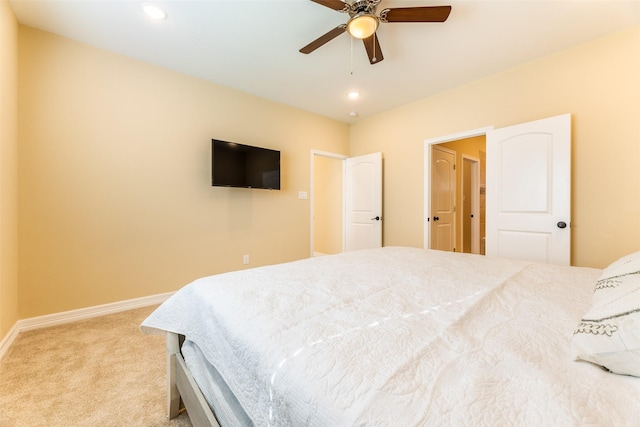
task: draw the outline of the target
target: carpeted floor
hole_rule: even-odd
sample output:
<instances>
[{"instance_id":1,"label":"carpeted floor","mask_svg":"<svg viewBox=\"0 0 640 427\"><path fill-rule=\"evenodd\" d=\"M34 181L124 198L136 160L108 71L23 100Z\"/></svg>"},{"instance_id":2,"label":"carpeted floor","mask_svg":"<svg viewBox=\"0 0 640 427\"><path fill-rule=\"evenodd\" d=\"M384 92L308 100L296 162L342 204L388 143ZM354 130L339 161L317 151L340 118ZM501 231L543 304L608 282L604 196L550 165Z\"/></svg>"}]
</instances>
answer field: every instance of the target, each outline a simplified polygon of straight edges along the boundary
<instances>
[{"instance_id":1,"label":"carpeted floor","mask_svg":"<svg viewBox=\"0 0 640 427\"><path fill-rule=\"evenodd\" d=\"M142 335L138 326L155 307L148 307L38 330L20 333L0 364L0 427L68 427L72 426L113 427L161 426L188 427L192 424L185 413L170 422L165 417L165 385L166 369L164 336Z\"/></svg>"}]
</instances>

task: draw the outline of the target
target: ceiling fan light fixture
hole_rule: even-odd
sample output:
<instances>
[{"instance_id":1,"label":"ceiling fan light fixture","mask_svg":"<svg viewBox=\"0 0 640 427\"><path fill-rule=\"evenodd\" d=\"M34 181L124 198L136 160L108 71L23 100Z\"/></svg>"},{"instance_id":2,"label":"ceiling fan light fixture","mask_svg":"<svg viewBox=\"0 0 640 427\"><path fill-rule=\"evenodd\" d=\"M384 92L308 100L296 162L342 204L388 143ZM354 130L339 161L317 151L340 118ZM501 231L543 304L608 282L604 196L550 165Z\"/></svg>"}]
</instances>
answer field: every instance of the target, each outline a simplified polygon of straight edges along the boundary
<instances>
[{"instance_id":1,"label":"ceiling fan light fixture","mask_svg":"<svg viewBox=\"0 0 640 427\"><path fill-rule=\"evenodd\" d=\"M378 25L378 18L372 14L366 13L360 13L351 18L347 24L346 30L354 37L360 39L365 39L369 37L375 33L377 29Z\"/></svg>"}]
</instances>

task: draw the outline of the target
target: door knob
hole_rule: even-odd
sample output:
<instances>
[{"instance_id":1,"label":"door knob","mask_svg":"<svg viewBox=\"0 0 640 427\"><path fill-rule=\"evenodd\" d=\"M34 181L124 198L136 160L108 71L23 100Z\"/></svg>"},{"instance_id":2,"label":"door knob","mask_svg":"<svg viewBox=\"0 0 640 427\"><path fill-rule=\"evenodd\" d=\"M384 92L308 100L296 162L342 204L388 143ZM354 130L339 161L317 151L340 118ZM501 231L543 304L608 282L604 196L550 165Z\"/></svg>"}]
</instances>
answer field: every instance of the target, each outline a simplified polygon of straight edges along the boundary
<instances>
[{"instance_id":1,"label":"door knob","mask_svg":"<svg viewBox=\"0 0 640 427\"><path fill-rule=\"evenodd\" d=\"M382 219L378 216L375 217L370 220L374 220L378 221Z\"/></svg>"},{"instance_id":2,"label":"door knob","mask_svg":"<svg viewBox=\"0 0 640 427\"><path fill-rule=\"evenodd\" d=\"M562 221L561 221L557 223L557 227L561 229L563 229L567 227L567 226L566 222Z\"/></svg>"},{"instance_id":3,"label":"door knob","mask_svg":"<svg viewBox=\"0 0 640 427\"><path fill-rule=\"evenodd\" d=\"M438 216L434 216L434 221L438 221L439 219L439 217Z\"/></svg>"}]
</instances>

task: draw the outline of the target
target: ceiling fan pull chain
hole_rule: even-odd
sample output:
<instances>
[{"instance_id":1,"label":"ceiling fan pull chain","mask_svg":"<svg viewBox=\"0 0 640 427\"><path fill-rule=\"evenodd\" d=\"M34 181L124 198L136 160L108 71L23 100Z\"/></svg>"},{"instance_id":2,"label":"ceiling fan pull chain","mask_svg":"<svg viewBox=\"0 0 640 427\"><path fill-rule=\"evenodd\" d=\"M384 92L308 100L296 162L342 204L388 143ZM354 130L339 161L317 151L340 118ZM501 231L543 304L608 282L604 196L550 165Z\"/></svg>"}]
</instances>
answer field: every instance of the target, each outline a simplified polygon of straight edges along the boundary
<instances>
[{"instance_id":1,"label":"ceiling fan pull chain","mask_svg":"<svg viewBox=\"0 0 640 427\"><path fill-rule=\"evenodd\" d=\"M376 42L377 38L374 33L372 36L373 38L373 56L372 58L373 62L377 62L376 53Z\"/></svg>"},{"instance_id":2,"label":"ceiling fan pull chain","mask_svg":"<svg viewBox=\"0 0 640 427\"><path fill-rule=\"evenodd\" d=\"M353 75L353 37L350 37L350 75Z\"/></svg>"}]
</instances>

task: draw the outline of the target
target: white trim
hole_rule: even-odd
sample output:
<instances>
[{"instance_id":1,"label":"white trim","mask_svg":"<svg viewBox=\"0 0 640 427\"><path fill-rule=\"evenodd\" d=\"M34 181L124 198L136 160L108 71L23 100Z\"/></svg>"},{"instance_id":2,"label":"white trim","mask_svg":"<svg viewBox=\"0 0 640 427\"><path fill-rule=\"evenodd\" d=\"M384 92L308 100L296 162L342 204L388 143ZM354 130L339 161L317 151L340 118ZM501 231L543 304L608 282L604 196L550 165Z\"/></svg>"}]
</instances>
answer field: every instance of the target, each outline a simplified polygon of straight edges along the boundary
<instances>
[{"instance_id":1,"label":"white trim","mask_svg":"<svg viewBox=\"0 0 640 427\"><path fill-rule=\"evenodd\" d=\"M423 166L424 176L423 201L424 205L423 224L423 248L430 248L430 223L428 219L430 216L430 193L431 184L430 179L431 167L431 145L444 143L461 139L471 138L476 136L485 135L494 129L494 126L485 127L462 132L424 140L424 155Z\"/></svg>"},{"instance_id":2,"label":"white trim","mask_svg":"<svg viewBox=\"0 0 640 427\"><path fill-rule=\"evenodd\" d=\"M17 337L19 333L17 322L10 330L6 336L0 342L0 361L2 360L5 354L6 354L10 347Z\"/></svg>"},{"instance_id":3,"label":"white trim","mask_svg":"<svg viewBox=\"0 0 640 427\"><path fill-rule=\"evenodd\" d=\"M429 138L424 141L425 145L441 144L444 143L458 140L465 139L477 136L486 135L490 131L494 130L494 126L489 126L480 128L447 135L433 138Z\"/></svg>"},{"instance_id":4,"label":"white trim","mask_svg":"<svg viewBox=\"0 0 640 427\"><path fill-rule=\"evenodd\" d=\"M160 304L168 299L174 292L167 293L138 298L112 303L57 313L25 319L19 320L16 323L0 343L0 361L20 332L49 327L58 325L120 312Z\"/></svg>"},{"instance_id":5,"label":"white trim","mask_svg":"<svg viewBox=\"0 0 640 427\"><path fill-rule=\"evenodd\" d=\"M168 293L133 299L107 304L41 316L20 320L17 323L20 332L43 328L101 316L162 303L171 296L173 292Z\"/></svg>"}]
</instances>

